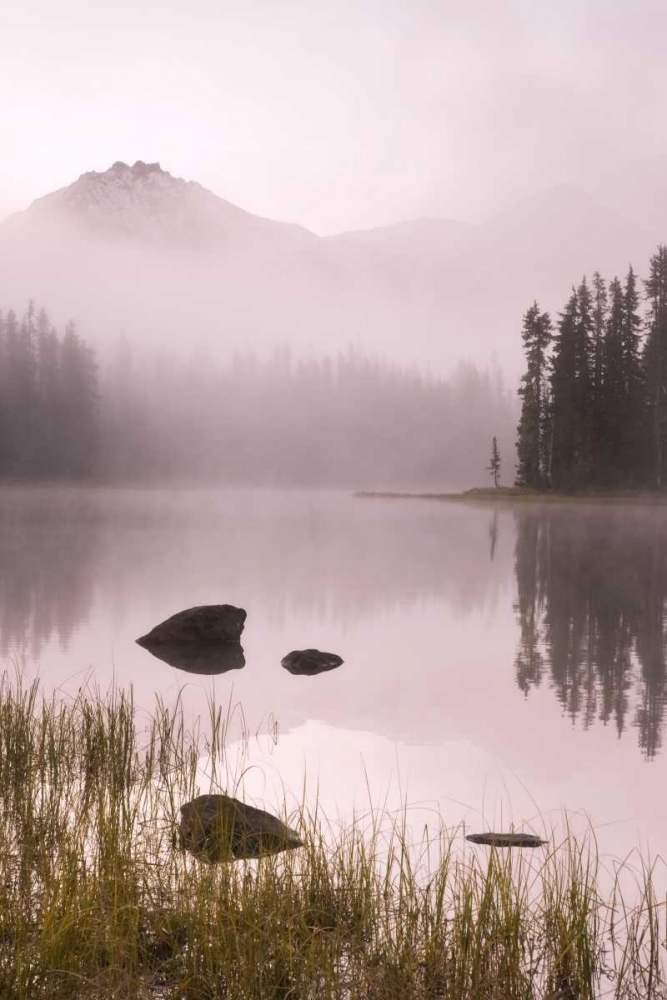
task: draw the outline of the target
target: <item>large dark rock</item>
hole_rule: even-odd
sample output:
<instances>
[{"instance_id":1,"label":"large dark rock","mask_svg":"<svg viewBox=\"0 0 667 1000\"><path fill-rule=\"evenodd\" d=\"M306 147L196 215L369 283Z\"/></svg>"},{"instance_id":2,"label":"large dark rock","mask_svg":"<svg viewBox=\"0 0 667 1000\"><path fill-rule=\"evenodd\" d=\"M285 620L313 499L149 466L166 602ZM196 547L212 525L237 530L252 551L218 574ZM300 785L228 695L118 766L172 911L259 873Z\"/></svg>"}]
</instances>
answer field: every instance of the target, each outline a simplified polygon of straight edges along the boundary
<instances>
[{"instance_id":1,"label":"large dark rock","mask_svg":"<svg viewBox=\"0 0 667 1000\"><path fill-rule=\"evenodd\" d=\"M465 838L472 843L500 847L511 847L534 848L544 845L548 842L534 835L523 833L494 833L490 832L485 834L471 834Z\"/></svg>"},{"instance_id":2,"label":"large dark rock","mask_svg":"<svg viewBox=\"0 0 667 1000\"><path fill-rule=\"evenodd\" d=\"M195 643L188 641L150 643L144 637L137 641L153 655L174 667L192 673L203 675L216 675L232 670L241 669L246 665L243 649L239 642L218 642Z\"/></svg>"},{"instance_id":3,"label":"large dark rock","mask_svg":"<svg viewBox=\"0 0 667 1000\"><path fill-rule=\"evenodd\" d=\"M294 650L281 659L281 665L292 674L312 676L336 668L344 662L342 658L336 654L320 651L316 649Z\"/></svg>"},{"instance_id":4,"label":"large dark rock","mask_svg":"<svg viewBox=\"0 0 667 1000\"><path fill-rule=\"evenodd\" d=\"M212 794L199 796L181 807L181 817L179 829L181 847L197 857L212 863L247 858L254 858L304 846L298 834L273 815L225 795Z\"/></svg>"},{"instance_id":5,"label":"large dark rock","mask_svg":"<svg viewBox=\"0 0 667 1000\"><path fill-rule=\"evenodd\" d=\"M245 610L229 605L208 605L194 607L177 613L154 627L150 632L136 640L141 645L153 651L155 647L163 643L168 644L185 642L204 644L218 642L238 641L243 631L246 615Z\"/></svg>"}]
</instances>

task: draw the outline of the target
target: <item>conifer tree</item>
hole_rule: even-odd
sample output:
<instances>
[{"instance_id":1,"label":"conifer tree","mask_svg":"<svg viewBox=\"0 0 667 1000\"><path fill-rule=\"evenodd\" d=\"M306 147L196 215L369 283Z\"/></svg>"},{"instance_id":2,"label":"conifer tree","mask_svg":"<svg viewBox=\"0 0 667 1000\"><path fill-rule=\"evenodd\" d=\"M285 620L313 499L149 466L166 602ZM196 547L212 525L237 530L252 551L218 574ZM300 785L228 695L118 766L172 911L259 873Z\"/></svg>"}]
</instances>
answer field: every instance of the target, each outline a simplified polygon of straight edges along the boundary
<instances>
[{"instance_id":1,"label":"conifer tree","mask_svg":"<svg viewBox=\"0 0 667 1000\"><path fill-rule=\"evenodd\" d=\"M97 367L93 351L80 338L73 323L68 323L61 345L60 410L62 441L60 463L63 474L73 478L83 478L94 470L98 438L98 396Z\"/></svg>"},{"instance_id":2,"label":"conifer tree","mask_svg":"<svg viewBox=\"0 0 667 1000\"><path fill-rule=\"evenodd\" d=\"M524 316L522 334L526 359L526 371L517 394L523 399L517 441L518 464L516 484L538 489L546 483L548 463L546 427L547 407L547 353L551 337L551 322L548 313L542 314L538 305L535 301Z\"/></svg>"},{"instance_id":3,"label":"conifer tree","mask_svg":"<svg viewBox=\"0 0 667 1000\"><path fill-rule=\"evenodd\" d=\"M5 419L5 474L14 475L20 472L21 466L23 392L21 372L21 352L18 319L14 311L10 309L5 318L5 395L4 399Z\"/></svg>"},{"instance_id":4,"label":"conifer tree","mask_svg":"<svg viewBox=\"0 0 667 1000\"><path fill-rule=\"evenodd\" d=\"M575 434L574 481L579 485L590 483L594 476L595 454L593 407L594 403L594 367L593 352L594 318L593 299L585 276L577 291L577 301L578 309L575 340Z\"/></svg>"},{"instance_id":5,"label":"conifer tree","mask_svg":"<svg viewBox=\"0 0 667 1000\"><path fill-rule=\"evenodd\" d=\"M651 441L651 453L652 479L655 486L660 489L664 483L665 430L667 419L667 246L661 244L651 258L649 277L644 283L650 306L648 321L648 332L643 359L646 382L646 399Z\"/></svg>"},{"instance_id":6,"label":"conifer tree","mask_svg":"<svg viewBox=\"0 0 667 1000\"><path fill-rule=\"evenodd\" d=\"M615 277L609 286L610 308L605 328L603 347L603 381L600 418L603 438L600 459L603 483L611 485L618 481L622 461L626 392L626 376L624 364L624 332L626 324L625 309L625 296L619 278Z\"/></svg>"},{"instance_id":7,"label":"conifer tree","mask_svg":"<svg viewBox=\"0 0 667 1000\"><path fill-rule=\"evenodd\" d=\"M603 348L608 305L608 298L606 284L600 273L596 271L593 276L593 300L591 362L591 396L590 400L591 420L591 476L594 482L599 483L604 450L603 411Z\"/></svg>"},{"instance_id":8,"label":"conifer tree","mask_svg":"<svg viewBox=\"0 0 667 1000\"><path fill-rule=\"evenodd\" d=\"M550 378L551 386L550 428L551 434L550 476L552 484L558 489L566 489L574 485L577 450L577 409L578 405L577 384L577 344L579 305L577 293L574 289L560 317L554 339Z\"/></svg>"},{"instance_id":9,"label":"conifer tree","mask_svg":"<svg viewBox=\"0 0 667 1000\"><path fill-rule=\"evenodd\" d=\"M630 265L624 284L624 320L622 336L622 344L624 383L624 419L621 452L618 463L627 471L626 479L635 484L641 480L646 462L646 426L645 393L646 385L641 357L642 319L638 312L640 300L635 273Z\"/></svg>"},{"instance_id":10,"label":"conifer tree","mask_svg":"<svg viewBox=\"0 0 667 1000\"><path fill-rule=\"evenodd\" d=\"M491 456L489 465L487 468L494 480L494 487L498 487L499 483L501 463L497 441L497 437L493 436L492 441Z\"/></svg>"},{"instance_id":11,"label":"conifer tree","mask_svg":"<svg viewBox=\"0 0 667 1000\"><path fill-rule=\"evenodd\" d=\"M60 429L60 342L56 332L52 326L45 310L41 309L37 316L36 354L38 415L40 429L36 451L36 474L48 478L58 475L58 459L61 440Z\"/></svg>"},{"instance_id":12,"label":"conifer tree","mask_svg":"<svg viewBox=\"0 0 667 1000\"><path fill-rule=\"evenodd\" d=\"M5 316L0 310L0 476L6 472L8 439L7 434L7 423L8 419L7 406L7 370L6 347Z\"/></svg>"}]
</instances>

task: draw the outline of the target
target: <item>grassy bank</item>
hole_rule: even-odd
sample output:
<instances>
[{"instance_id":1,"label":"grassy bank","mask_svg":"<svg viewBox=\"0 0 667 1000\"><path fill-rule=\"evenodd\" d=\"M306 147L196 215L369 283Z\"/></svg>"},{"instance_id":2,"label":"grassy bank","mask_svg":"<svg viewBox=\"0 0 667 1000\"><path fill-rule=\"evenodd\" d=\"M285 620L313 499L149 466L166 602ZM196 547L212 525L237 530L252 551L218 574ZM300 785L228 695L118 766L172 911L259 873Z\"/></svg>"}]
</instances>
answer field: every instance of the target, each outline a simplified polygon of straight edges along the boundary
<instances>
[{"instance_id":1,"label":"grassy bank","mask_svg":"<svg viewBox=\"0 0 667 1000\"><path fill-rule=\"evenodd\" d=\"M43 699L38 689L5 678L0 688L0 997L15 1000L46 998L181 998L247 1000L346 998L356 1000L506 1000L665 997L660 963L665 933L663 908L656 899L649 867L634 873L633 905L624 902L618 886L603 896L594 846L569 839L532 853L463 847L460 831L428 830L421 845L407 845L404 825L356 823L345 829L332 827L316 809L284 817L303 834L305 848L255 861L207 866L180 852L173 839L180 804L210 786L197 787L203 758L215 791L225 772L225 718L216 710L196 729L186 728L180 706L170 710L158 702L150 720L136 714L129 693Z\"/></svg>"},{"instance_id":2,"label":"grassy bank","mask_svg":"<svg viewBox=\"0 0 667 1000\"><path fill-rule=\"evenodd\" d=\"M503 503L543 503L556 504L579 503L608 503L615 504L622 503L652 505L667 505L667 491L616 491L592 490L568 493L545 490L539 491L516 487L478 487L461 492L445 493L374 491L360 491L354 494L357 498L414 499L449 501L473 501Z\"/></svg>"}]
</instances>

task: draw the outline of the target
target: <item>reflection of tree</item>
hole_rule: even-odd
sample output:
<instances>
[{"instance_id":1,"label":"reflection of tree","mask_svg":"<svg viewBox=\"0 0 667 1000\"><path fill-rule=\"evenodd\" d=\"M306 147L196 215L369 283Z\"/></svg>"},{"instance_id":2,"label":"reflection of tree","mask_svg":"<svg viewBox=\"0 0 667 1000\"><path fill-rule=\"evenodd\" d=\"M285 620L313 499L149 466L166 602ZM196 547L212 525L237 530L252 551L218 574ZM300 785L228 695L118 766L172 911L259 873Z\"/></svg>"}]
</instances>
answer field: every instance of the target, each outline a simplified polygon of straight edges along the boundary
<instances>
[{"instance_id":1,"label":"reflection of tree","mask_svg":"<svg viewBox=\"0 0 667 1000\"><path fill-rule=\"evenodd\" d=\"M494 561L498 538L498 513L496 509L493 514L489 528L490 556L490 560Z\"/></svg>"},{"instance_id":2,"label":"reflection of tree","mask_svg":"<svg viewBox=\"0 0 667 1000\"><path fill-rule=\"evenodd\" d=\"M488 564L488 538L479 532L479 511L454 505L354 499L344 494L289 491L142 490L56 487L43 488L0 488L0 670L10 656L40 659L48 642L58 641L66 648L71 634L92 617L86 636L97 641L100 612L110 611L118 635L146 595L158 595L152 610L162 617L193 604L221 600L241 605L254 615L260 608L274 624L285 620L307 618L338 623L341 628L386 614L403 613L431 602L441 602L460 618L495 606L507 576L507 551L499 545L491 573ZM158 619L147 618L139 626L144 631Z\"/></svg>"},{"instance_id":3,"label":"reflection of tree","mask_svg":"<svg viewBox=\"0 0 667 1000\"><path fill-rule=\"evenodd\" d=\"M78 501L78 491L36 491L31 494L19 490L3 494L3 509L0 518L0 667L8 657L31 657L38 660L43 645L55 635L65 649L73 632L88 614L92 602L95 535ZM49 502L50 493L60 501L52 506ZM56 516L53 506L64 507Z\"/></svg>"},{"instance_id":4,"label":"reflection of tree","mask_svg":"<svg viewBox=\"0 0 667 1000\"><path fill-rule=\"evenodd\" d=\"M660 749L666 685L665 657L667 600L667 535L660 510L544 508L518 513L515 565L518 594L516 607L521 633L516 660L517 684L526 693L541 682L546 672L561 704L573 720L580 719L586 728L597 720L614 723L620 735L625 728L632 705L641 749L649 758Z\"/></svg>"}]
</instances>

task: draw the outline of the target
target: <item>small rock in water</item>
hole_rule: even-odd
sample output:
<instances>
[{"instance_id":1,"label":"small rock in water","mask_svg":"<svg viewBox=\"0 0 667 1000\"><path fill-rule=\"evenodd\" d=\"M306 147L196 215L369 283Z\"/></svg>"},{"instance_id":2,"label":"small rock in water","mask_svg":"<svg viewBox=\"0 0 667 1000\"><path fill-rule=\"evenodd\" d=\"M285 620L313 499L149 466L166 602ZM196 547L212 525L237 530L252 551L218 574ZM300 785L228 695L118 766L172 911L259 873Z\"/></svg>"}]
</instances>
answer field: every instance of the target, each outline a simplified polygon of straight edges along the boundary
<instances>
[{"instance_id":1,"label":"small rock in water","mask_svg":"<svg viewBox=\"0 0 667 1000\"><path fill-rule=\"evenodd\" d=\"M189 641L162 642L149 645L146 641L136 640L153 655L172 666L188 672L203 675L216 675L232 670L241 669L246 665L243 648L238 641L194 643Z\"/></svg>"},{"instance_id":2,"label":"small rock in water","mask_svg":"<svg viewBox=\"0 0 667 1000\"><path fill-rule=\"evenodd\" d=\"M245 610L229 605L198 606L178 612L154 627L150 632L135 641L149 650L162 643L186 642L201 643L238 641L243 631L246 615Z\"/></svg>"},{"instance_id":3,"label":"small rock in water","mask_svg":"<svg viewBox=\"0 0 667 1000\"><path fill-rule=\"evenodd\" d=\"M520 833L488 833L484 834L471 834L465 837L467 841L478 844L500 847L514 847L535 848L546 844L546 841L532 834Z\"/></svg>"},{"instance_id":4,"label":"small rock in water","mask_svg":"<svg viewBox=\"0 0 667 1000\"><path fill-rule=\"evenodd\" d=\"M310 676L336 668L344 662L340 656L332 653L322 652L316 649L294 650L281 659L281 665L291 673L297 675L306 675Z\"/></svg>"},{"instance_id":5,"label":"small rock in water","mask_svg":"<svg viewBox=\"0 0 667 1000\"><path fill-rule=\"evenodd\" d=\"M300 847L304 845L298 834L273 815L225 795L213 794L199 796L181 807L181 818L179 828L181 847L195 856L212 863L247 858L254 858Z\"/></svg>"}]
</instances>

